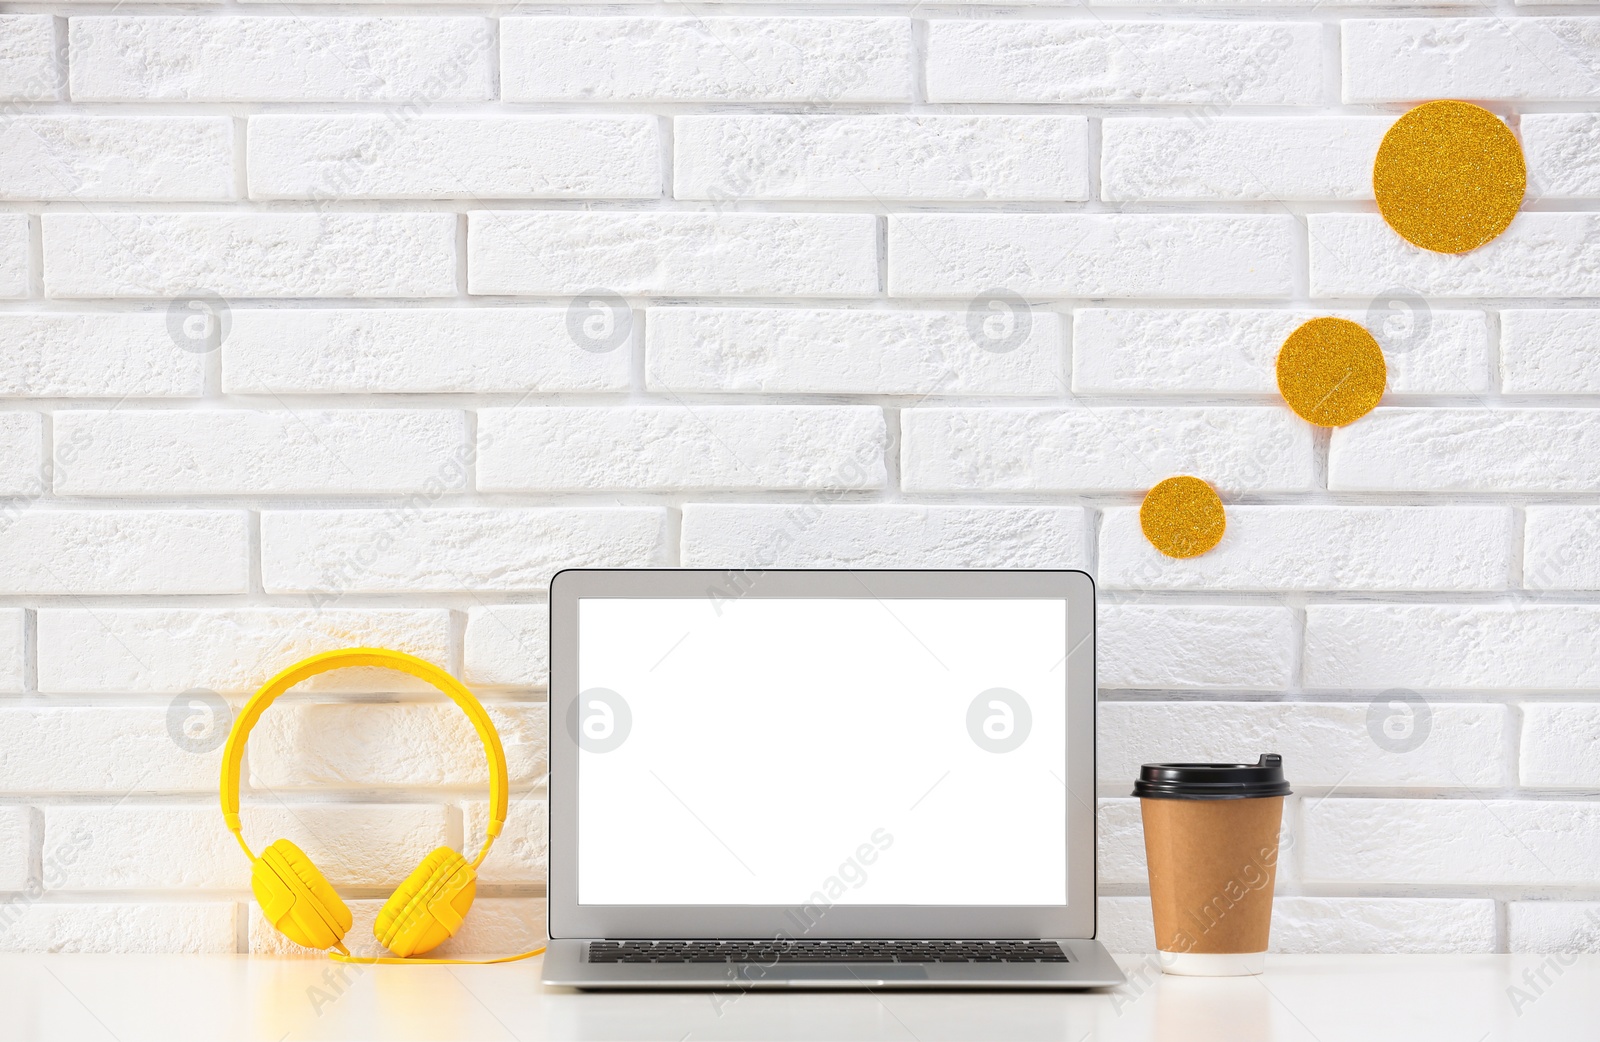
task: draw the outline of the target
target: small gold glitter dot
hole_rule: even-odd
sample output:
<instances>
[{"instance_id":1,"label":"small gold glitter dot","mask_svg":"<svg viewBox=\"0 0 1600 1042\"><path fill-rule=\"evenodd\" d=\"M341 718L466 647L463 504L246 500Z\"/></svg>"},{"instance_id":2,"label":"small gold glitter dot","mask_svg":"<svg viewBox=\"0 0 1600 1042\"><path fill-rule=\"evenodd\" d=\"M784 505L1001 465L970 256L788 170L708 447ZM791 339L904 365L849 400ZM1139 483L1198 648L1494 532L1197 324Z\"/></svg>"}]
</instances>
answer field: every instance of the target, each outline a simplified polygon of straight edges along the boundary
<instances>
[{"instance_id":1,"label":"small gold glitter dot","mask_svg":"<svg viewBox=\"0 0 1600 1042\"><path fill-rule=\"evenodd\" d=\"M1308 320L1291 333L1280 350L1275 368L1280 392L1293 411L1310 423L1327 427L1343 427L1371 411L1381 399L1386 386L1386 366L1382 351L1370 332L1357 323L1343 318L1323 317Z\"/></svg>"},{"instance_id":2,"label":"small gold glitter dot","mask_svg":"<svg viewBox=\"0 0 1600 1042\"><path fill-rule=\"evenodd\" d=\"M1219 544L1226 527L1226 517L1220 497L1207 482L1193 476L1178 476L1163 480L1147 492L1140 507L1140 523L1146 537L1161 553L1174 558L1191 558L1205 553Z\"/></svg>"},{"instance_id":3,"label":"small gold glitter dot","mask_svg":"<svg viewBox=\"0 0 1600 1042\"><path fill-rule=\"evenodd\" d=\"M1434 101L1417 106L1398 119L1386 134L1378 150L1373 171L1373 187L1381 215L1395 231L1413 245L1437 252L1455 254L1469 251L1494 239L1510 224L1522 202L1526 187L1526 168L1520 144L1504 122L1482 107L1459 101Z\"/></svg>"}]
</instances>

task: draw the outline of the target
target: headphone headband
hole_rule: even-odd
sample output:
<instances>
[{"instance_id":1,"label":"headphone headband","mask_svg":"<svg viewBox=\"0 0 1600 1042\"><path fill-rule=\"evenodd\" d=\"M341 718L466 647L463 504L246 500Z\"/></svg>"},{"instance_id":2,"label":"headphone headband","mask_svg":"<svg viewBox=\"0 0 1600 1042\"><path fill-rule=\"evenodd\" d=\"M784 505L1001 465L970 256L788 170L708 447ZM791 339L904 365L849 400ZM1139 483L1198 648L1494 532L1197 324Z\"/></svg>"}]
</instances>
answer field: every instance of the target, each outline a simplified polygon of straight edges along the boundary
<instances>
[{"instance_id":1,"label":"headphone headband","mask_svg":"<svg viewBox=\"0 0 1600 1042\"><path fill-rule=\"evenodd\" d=\"M244 750L248 736L264 711L283 693L313 676L338 669L365 666L392 669L423 680L452 699L468 716L485 748L490 776L490 815L484 843L472 865L479 865L503 827L508 810L508 772L499 736L482 704L461 682L437 666L409 654L379 648L352 648L319 653L280 671L252 695L233 722L223 756L220 796L225 823L249 856L255 857L243 840L240 816L240 780Z\"/></svg>"}]
</instances>

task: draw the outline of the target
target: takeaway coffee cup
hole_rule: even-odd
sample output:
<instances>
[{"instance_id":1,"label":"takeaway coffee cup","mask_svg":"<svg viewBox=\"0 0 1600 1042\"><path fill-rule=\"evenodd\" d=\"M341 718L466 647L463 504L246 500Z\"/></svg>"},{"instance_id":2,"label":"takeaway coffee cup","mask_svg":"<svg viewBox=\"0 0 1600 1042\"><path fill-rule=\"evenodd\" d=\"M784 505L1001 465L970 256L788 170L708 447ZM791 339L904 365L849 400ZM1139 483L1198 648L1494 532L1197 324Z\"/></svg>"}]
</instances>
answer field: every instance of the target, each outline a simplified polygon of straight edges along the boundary
<instances>
[{"instance_id":1,"label":"takeaway coffee cup","mask_svg":"<svg viewBox=\"0 0 1600 1042\"><path fill-rule=\"evenodd\" d=\"M1269 935L1283 799L1290 791L1279 754L1262 754L1256 764L1144 764L1132 794L1140 798L1156 941L1165 972L1188 975L1220 976L1262 973Z\"/></svg>"}]
</instances>

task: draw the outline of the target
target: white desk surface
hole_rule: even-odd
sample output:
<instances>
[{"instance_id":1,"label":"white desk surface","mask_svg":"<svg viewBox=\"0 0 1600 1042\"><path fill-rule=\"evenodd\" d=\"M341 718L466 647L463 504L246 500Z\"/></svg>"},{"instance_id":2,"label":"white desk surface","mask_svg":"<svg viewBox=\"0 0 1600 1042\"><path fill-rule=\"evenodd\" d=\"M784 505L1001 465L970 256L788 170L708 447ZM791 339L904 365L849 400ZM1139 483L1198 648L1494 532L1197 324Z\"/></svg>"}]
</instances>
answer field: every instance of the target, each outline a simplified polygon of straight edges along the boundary
<instances>
[{"instance_id":1,"label":"white desk surface","mask_svg":"<svg viewBox=\"0 0 1600 1042\"><path fill-rule=\"evenodd\" d=\"M542 988L537 982L537 961L490 967L340 967L321 961L234 956L0 955L0 1040L224 1040L402 1039L811 1040L1173 1040L1177 1042L1481 1042L1511 1038L1555 1042L1600 1039L1600 956L1274 956L1259 978L1205 979L1149 973L1112 992L1069 993L582 993ZM1148 961L1135 955L1118 960L1136 975Z\"/></svg>"}]
</instances>

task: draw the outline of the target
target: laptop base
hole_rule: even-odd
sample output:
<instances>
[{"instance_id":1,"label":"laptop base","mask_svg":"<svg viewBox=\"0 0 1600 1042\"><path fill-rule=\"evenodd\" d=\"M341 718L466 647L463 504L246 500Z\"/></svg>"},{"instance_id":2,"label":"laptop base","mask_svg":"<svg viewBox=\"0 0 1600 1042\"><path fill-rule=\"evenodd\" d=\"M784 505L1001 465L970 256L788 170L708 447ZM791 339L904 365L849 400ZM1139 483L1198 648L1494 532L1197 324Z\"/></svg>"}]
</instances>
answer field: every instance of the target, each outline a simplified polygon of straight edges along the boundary
<instances>
[{"instance_id":1,"label":"laptop base","mask_svg":"<svg viewBox=\"0 0 1600 1042\"><path fill-rule=\"evenodd\" d=\"M552 940L543 960L542 980L545 985L593 990L612 989L750 990L761 989L929 989L1058 990L1116 986L1126 981L1122 972L1098 940L1058 940L1070 961L1051 963L804 963L768 965L757 963L590 963L585 960L586 939Z\"/></svg>"}]
</instances>

